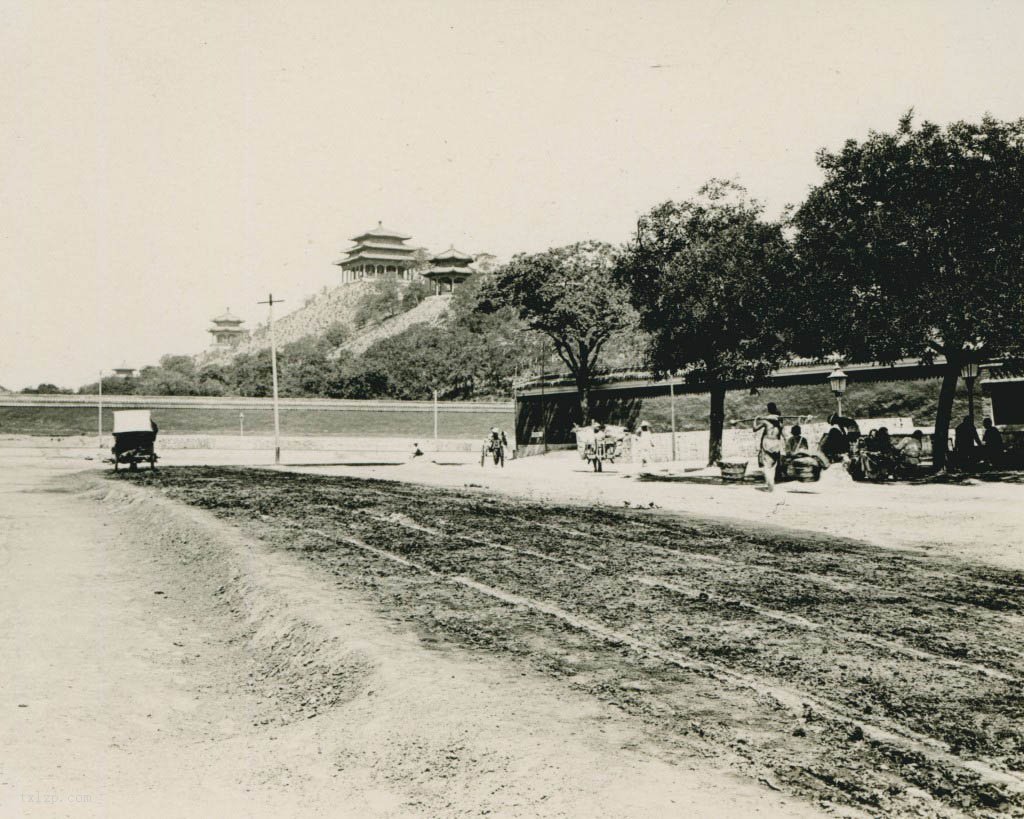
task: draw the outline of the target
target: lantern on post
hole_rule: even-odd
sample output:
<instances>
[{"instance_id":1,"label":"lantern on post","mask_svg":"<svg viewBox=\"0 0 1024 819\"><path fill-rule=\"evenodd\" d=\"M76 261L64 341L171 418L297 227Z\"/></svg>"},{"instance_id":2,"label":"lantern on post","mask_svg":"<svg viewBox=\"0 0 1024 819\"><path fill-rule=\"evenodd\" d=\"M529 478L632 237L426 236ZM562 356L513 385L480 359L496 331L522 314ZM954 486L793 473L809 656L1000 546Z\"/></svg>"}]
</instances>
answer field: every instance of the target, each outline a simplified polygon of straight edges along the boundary
<instances>
[{"instance_id":1,"label":"lantern on post","mask_svg":"<svg viewBox=\"0 0 1024 819\"><path fill-rule=\"evenodd\" d=\"M966 384L968 392L968 413L972 423L974 419L973 390L975 382L980 372L980 367L974 359L970 359L961 366L960 373Z\"/></svg>"},{"instance_id":2,"label":"lantern on post","mask_svg":"<svg viewBox=\"0 0 1024 819\"><path fill-rule=\"evenodd\" d=\"M846 390L847 380L847 375L843 372L841 368L837 367L827 378L831 390L837 401L837 414L842 416L842 397Z\"/></svg>"}]
</instances>

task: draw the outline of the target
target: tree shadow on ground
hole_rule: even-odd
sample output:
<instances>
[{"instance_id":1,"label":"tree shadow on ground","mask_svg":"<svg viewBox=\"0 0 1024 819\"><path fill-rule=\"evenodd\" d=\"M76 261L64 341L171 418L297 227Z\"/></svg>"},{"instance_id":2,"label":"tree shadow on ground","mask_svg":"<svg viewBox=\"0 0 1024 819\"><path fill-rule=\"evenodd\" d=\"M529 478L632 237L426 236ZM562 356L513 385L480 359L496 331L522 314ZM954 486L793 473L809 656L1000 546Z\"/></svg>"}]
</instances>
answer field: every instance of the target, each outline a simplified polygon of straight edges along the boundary
<instances>
[{"instance_id":1,"label":"tree shadow on ground","mask_svg":"<svg viewBox=\"0 0 1024 819\"><path fill-rule=\"evenodd\" d=\"M1024 470L1013 469L1013 470L1000 469L984 471L929 474L903 481L902 483L917 486L940 484L946 485L967 486L976 485L977 482L1018 484L1024 484Z\"/></svg>"}]
</instances>

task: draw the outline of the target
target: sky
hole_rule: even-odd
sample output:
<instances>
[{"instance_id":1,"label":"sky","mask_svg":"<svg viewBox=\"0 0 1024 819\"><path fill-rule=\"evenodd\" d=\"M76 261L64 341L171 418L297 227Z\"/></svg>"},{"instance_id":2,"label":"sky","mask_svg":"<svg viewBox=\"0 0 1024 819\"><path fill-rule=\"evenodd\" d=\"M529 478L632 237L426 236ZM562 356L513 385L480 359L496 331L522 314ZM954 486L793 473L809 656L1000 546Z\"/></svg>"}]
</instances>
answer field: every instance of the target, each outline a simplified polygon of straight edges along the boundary
<instances>
[{"instance_id":1,"label":"sky","mask_svg":"<svg viewBox=\"0 0 1024 819\"><path fill-rule=\"evenodd\" d=\"M261 302L271 290L286 312L320 289L341 283L336 261L355 235L381 221L431 250L488 251L502 258L586 239L626 242L638 216L663 200L689 198L711 176L737 179L776 216L820 180L814 153L876 130L892 130L908 107L932 122L1024 117L1024 2L648 2L435 0L431 2L120 0L0 0L0 384L12 390L45 382L76 388L122 362L139 368L167 353L197 353L209 344L209 319L229 307L251 326L267 318Z\"/></svg>"}]
</instances>

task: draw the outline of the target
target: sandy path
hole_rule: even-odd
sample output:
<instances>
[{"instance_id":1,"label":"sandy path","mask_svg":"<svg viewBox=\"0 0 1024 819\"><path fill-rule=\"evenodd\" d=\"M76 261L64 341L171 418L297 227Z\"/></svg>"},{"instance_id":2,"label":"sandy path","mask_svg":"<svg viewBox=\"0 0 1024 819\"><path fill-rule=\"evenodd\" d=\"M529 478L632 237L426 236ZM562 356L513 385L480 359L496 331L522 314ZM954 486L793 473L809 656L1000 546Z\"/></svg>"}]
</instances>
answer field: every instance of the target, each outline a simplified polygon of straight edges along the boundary
<instances>
[{"instance_id":1,"label":"sandy path","mask_svg":"<svg viewBox=\"0 0 1024 819\"><path fill-rule=\"evenodd\" d=\"M70 465L21 457L0 467L0 816L654 816L814 816L813 810L695 759L661 759L638 730L615 710L570 693L501 659L472 657L464 651L428 649L409 631L383 622L360 600L340 595L328 576L286 555L271 555L203 516L116 492L104 501L54 474Z\"/></svg>"}]
</instances>

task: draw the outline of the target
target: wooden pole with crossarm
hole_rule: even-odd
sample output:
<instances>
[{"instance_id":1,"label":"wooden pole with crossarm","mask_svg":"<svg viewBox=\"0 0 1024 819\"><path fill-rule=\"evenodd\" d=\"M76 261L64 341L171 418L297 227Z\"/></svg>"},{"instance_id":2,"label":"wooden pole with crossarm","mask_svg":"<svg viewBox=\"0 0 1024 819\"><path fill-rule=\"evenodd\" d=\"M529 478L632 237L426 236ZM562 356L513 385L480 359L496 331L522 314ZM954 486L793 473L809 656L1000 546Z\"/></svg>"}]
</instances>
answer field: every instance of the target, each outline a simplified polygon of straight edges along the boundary
<instances>
[{"instance_id":1,"label":"wooden pole with crossarm","mask_svg":"<svg viewBox=\"0 0 1024 819\"><path fill-rule=\"evenodd\" d=\"M274 435L275 457L275 464L280 464L280 432L278 398L278 384L276 354L276 347L273 317L273 304L278 303L283 303L283 300L274 300L271 292L266 302L258 302L258 304L267 304L269 311L269 330L271 346L272 379L273 399Z\"/></svg>"}]
</instances>

